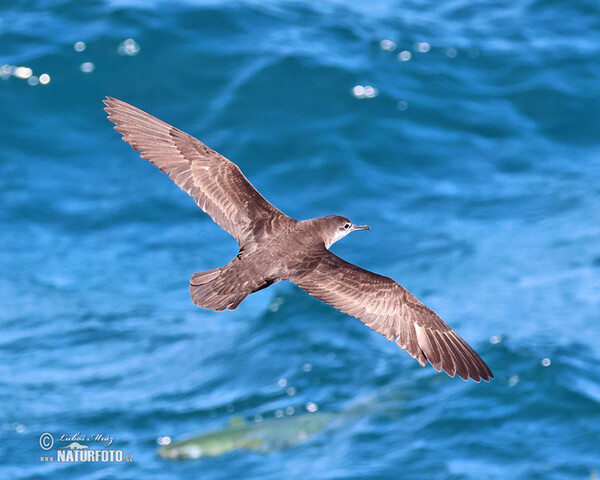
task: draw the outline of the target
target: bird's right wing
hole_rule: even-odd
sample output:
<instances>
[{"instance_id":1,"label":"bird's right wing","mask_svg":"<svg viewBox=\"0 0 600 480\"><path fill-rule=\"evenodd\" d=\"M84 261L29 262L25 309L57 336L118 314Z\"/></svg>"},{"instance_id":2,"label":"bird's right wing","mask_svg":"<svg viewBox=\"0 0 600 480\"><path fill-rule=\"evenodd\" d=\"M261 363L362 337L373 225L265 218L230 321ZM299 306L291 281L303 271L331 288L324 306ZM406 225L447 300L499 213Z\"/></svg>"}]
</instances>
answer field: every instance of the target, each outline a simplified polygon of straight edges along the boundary
<instances>
[{"instance_id":1,"label":"bird's right wing","mask_svg":"<svg viewBox=\"0 0 600 480\"><path fill-rule=\"evenodd\" d=\"M118 99L107 97L104 101L109 120L115 123L115 129L123 135L123 140L140 152L141 157L151 162L167 175L183 190L192 196L200 208L208 214L218 224L235 238L241 246L248 240L248 236L259 234L264 230L271 230L294 220L284 214L267 201L251 184L242 173L239 167L195 138L147 113Z\"/></svg>"},{"instance_id":2,"label":"bird's right wing","mask_svg":"<svg viewBox=\"0 0 600 480\"><path fill-rule=\"evenodd\" d=\"M311 295L360 320L372 329L393 340L423 366L429 361L438 372L442 369L452 377L457 374L466 381L469 377L478 382L482 379L487 381L494 376L489 368L474 350L434 312L419 301L404 288L390 278L373 273L343 260L329 251L324 251L319 265L308 273L289 279Z\"/></svg>"}]
</instances>

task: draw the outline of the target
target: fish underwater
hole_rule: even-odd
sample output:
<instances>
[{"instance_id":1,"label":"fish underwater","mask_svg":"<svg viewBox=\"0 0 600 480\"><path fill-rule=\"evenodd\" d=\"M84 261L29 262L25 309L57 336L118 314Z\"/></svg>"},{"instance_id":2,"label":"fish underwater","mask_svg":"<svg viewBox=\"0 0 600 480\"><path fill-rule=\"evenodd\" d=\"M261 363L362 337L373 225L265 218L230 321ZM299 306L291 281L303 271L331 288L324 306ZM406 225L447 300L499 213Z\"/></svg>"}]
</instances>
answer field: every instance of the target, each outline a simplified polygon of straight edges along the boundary
<instances>
[{"instance_id":1,"label":"fish underwater","mask_svg":"<svg viewBox=\"0 0 600 480\"><path fill-rule=\"evenodd\" d=\"M195 459L206 457L215 457L238 450L242 450L262 454L268 454L302 444L320 432L336 429L373 414L382 415L388 418L395 418L399 415L408 396L406 391L398 391L394 389L388 391L381 391L374 395L366 396L340 411L328 412L314 411L247 423L240 417L234 418L225 428L190 437L162 447L156 451L161 458L172 460Z\"/></svg>"},{"instance_id":2,"label":"fish underwater","mask_svg":"<svg viewBox=\"0 0 600 480\"><path fill-rule=\"evenodd\" d=\"M238 450L244 450L264 454L282 450L303 443L312 436L328 427L332 427L348 414L345 412L316 412L290 416L278 419L270 419L247 424L242 420L232 422L224 429L210 432L188 438L160 448L156 453L161 457L167 459L195 459L205 457L214 457Z\"/></svg>"}]
</instances>

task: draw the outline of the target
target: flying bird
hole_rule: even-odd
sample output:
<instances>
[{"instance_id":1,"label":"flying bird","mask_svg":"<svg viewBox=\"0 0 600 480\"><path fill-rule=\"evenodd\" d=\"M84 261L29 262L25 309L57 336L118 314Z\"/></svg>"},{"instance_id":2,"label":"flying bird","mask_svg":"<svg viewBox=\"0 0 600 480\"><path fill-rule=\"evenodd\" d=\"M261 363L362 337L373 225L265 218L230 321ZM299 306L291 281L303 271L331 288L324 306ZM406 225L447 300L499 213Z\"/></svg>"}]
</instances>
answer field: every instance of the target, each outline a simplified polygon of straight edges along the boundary
<instances>
[{"instance_id":1,"label":"flying bird","mask_svg":"<svg viewBox=\"0 0 600 480\"><path fill-rule=\"evenodd\" d=\"M126 142L173 180L176 185L193 197L199 207L219 225L236 239L239 245L239 252L226 266L192 274L190 281L191 300L198 306L218 311L235 308L250 294L265 288L280 280L289 280L313 296L356 318L405 350L424 367L428 360L437 371L444 370L451 378L456 374L465 380L488 381L493 377L491 370L473 349L437 315L391 278L376 274L345 261L329 251L330 246L353 231L369 230L368 225L355 225L345 216L333 215L299 221L286 215L266 200L245 177L238 166L190 135L127 103L107 96L104 102L109 119Z\"/></svg>"}]
</instances>

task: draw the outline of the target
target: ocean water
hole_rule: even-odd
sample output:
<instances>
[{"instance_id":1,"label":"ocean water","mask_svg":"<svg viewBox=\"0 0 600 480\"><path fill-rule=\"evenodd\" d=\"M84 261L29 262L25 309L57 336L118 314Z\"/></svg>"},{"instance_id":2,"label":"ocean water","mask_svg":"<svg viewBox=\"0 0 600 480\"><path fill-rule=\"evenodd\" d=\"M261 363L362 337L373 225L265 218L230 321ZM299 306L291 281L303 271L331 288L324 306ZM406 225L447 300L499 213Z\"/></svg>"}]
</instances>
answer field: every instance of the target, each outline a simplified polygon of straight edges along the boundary
<instances>
[{"instance_id":1,"label":"ocean water","mask_svg":"<svg viewBox=\"0 0 600 480\"><path fill-rule=\"evenodd\" d=\"M596 1L437 2L265 1L8 1L0 3L0 275L0 468L2 478L319 479L588 479L600 468L600 9ZM226 264L237 252L237 244L168 179L121 141L101 108L105 94L126 100L194 135L235 162L265 197L295 219L338 213L372 229L337 242L332 250L347 260L396 279L437 312L471 344L489 364L496 377L491 383L464 382L423 367L380 335L284 282L250 296L235 311L218 313L197 308L189 299L188 278L192 273ZM370 405L361 417L315 435L299 446L260 454L238 451L214 458L169 463L156 455L158 437L177 439L224 427L230 419L341 411L361 402ZM103 436L133 461L88 463L43 463L39 457L56 453L62 436ZM44 432L57 440L48 452L39 447ZM87 441L93 449L106 443Z\"/></svg>"}]
</instances>

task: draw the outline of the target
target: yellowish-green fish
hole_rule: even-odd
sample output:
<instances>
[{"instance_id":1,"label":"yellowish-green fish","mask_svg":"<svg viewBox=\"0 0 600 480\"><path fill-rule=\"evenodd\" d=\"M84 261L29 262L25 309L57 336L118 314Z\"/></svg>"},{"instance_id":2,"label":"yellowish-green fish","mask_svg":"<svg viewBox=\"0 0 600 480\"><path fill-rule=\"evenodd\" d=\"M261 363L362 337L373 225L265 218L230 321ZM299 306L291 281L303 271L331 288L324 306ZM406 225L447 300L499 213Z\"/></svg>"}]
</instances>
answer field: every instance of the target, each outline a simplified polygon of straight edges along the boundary
<instances>
[{"instance_id":1,"label":"yellowish-green fish","mask_svg":"<svg viewBox=\"0 0 600 480\"><path fill-rule=\"evenodd\" d=\"M237 450L245 450L260 453L268 453L281 450L304 442L313 435L331 425L343 414L337 413L327 413L315 412L284 417L279 419L271 419L249 424L242 421L234 423L223 429L188 438L158 449L158 455L166 459L195 459L203 457L214 457Z\"/></svg>"},{"instance_id":2,"label":"yellowish-green fish","mask_svg":"<svg viewBox=\"0 0 600 480\"><path fill-rule=\"evenodd\" d=\"M373 413L395 418L400 412L406 396L405 391L391 390L364 397L357 402L339 412L319 412L305 413L248 423L240 418L233 419L225 428L195 436L162 447L156 452L164 459L195 459L205 457L214 457L238 450L242 450L265 454L285 449L303 443L316 434L326 429L334 429Z\"/></svg>"}]
</instances>

